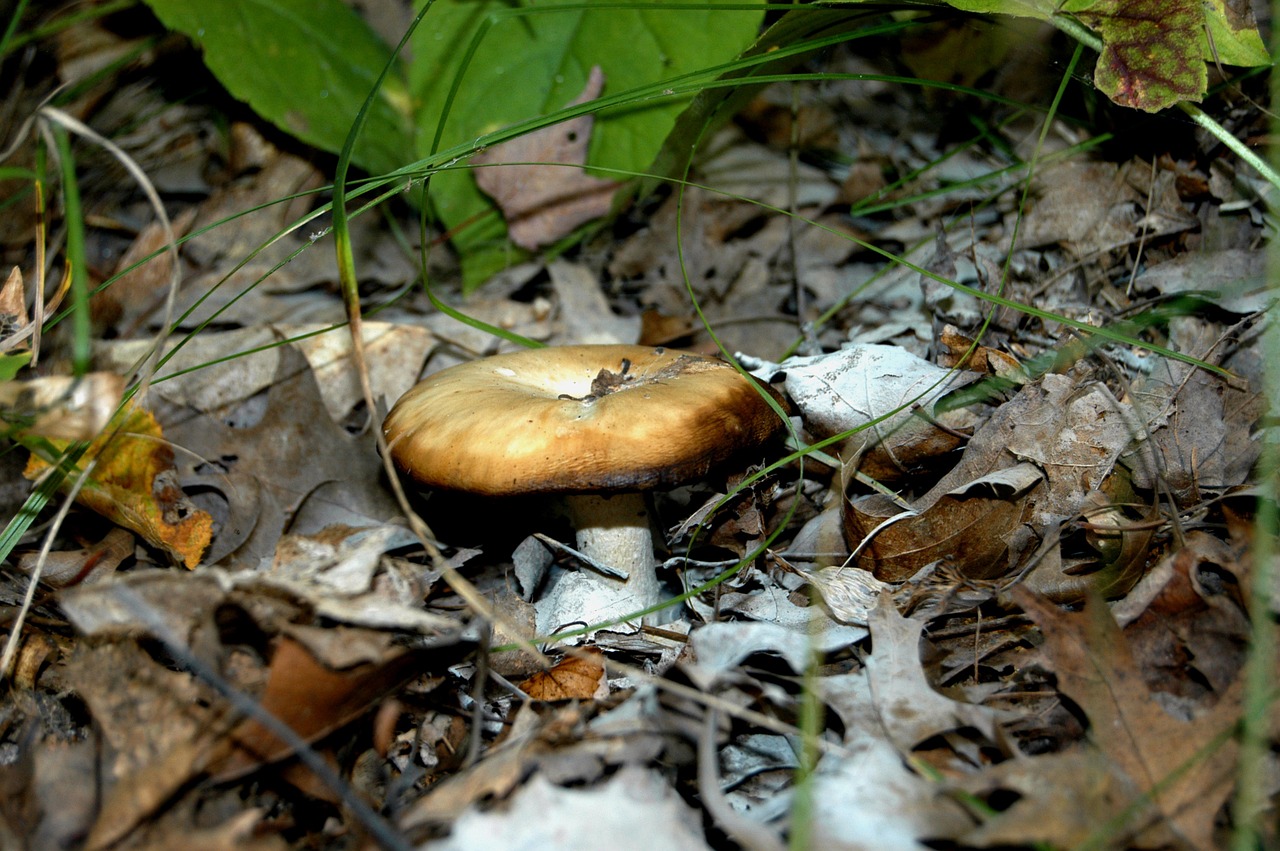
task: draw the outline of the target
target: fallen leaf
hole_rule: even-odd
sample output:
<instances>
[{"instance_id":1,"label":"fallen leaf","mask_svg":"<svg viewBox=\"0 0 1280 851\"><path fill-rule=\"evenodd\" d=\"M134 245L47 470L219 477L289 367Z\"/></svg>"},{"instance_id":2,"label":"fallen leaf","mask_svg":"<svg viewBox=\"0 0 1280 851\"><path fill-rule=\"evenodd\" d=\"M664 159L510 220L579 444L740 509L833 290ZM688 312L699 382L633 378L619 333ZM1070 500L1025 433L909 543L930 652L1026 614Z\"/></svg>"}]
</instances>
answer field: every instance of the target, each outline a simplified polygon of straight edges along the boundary
<instances>
[{"instance_id":1,"label":"fallen leaf","mask_svg":"<svg viewBox=\"0 0 1280 851\"><path fill-rule=\"evenodd\" d=\"M601 785L589 788L563 788L538 775L517 791L505 807L484 811L471 806L459 815L450 838L429 844L439 851L512 851L516 849L554 848L560 851L594 851L605 846L614 851L647 851L656 847L671 851L704 851L708 849L699 817L657 772L637 765L628 765Z\"/></svg>"},{"instance_id":2,"label":"fallen leaf","mask_svg":"<svg viewBox=\"0 0 1280 851\"><path fill-rule=\"evenodd\" d=\"M879 851L920 851L926 838L953 838L971 825L971 819L940 783L933 782L915 771L882 723L893 710L877 701L868 672L821 677L818 682L823 699L844 725L843 752L826 753L817 766L812 792L812 847L827 849L875 849ZM903 660L919 669L919 647L913 642ZM957 726L952 721L943 721L937 732ZM900 729L896 733L912 739L917 733ZM912 678L913 685L924 679L922 672ZM885 634L886 645L896 639ZM935 692L934 698L946 700Z\"/></svg>"},{"instance_id":3,"label":"fallen leaf","mask_svg":"<svg viewBox=\"0 0 1280 851\"><path fill-rule=\"evenodd\" d=\"M40 573L40 581L57 589L85 582L94 581L115 571L124 560L134 554L134 536L124 529L113 528L97 543L77 550L57 551L49 553ZM39 560L38 553L27 553L19 559L18 570L31 575Z\"/></svg>"},{"instance_id":4,"label":"fallen leaf","mask_svg":"<svg viewBox=\"0 0 1280 851\"><path fill-rule=\"evenodd\" d=\"M510 238L517 246L533 251L572 232L575 228L608 212L617 183L589 175L579 167L585 165L594 121L594 115L587 114L528 133L492 147L471 158L474 165L485 166L474 171L477 186L497 202L506 217ZM599 65L591 69L585 89L569 106L584 104L600 96L604 85L604 77Z\"/></svg>"},{"instance_id":5,"label":"fallen leaf","mask_svg":"<svg viewBox=\"0 0 1280 851\"><path fill-rule=\"evenodd\" d=\"M0 353L29 348L25 342L10 342L9 338L20 334L27 329L30 324L29 314L26 308L26 291L20 268L15 265L0 290L0 346Z\"/></svg>"},{"instance_id":6,"label":"fallen leaf","mask_svg":"<svg viewBox=\"0 0 1280 851\"><path fill-rule=\"evenodd\" d=\"M936 690L929 681L921 660L921 638L924 624L922 620L900 616L889 595L883 593L879 604L868 617L873 649L866 662L866 672L879 724L887 738L905 753L930 737L963 727L974 728L993 744L1001 741L998 725L1000 714L991 708L954 700Z\"/></svg>"},{"instance_id":7,"label":"fallen leaf","mask_svg":"<svg viewBox=\"0 0 1280 851\"><path fill-rule=\"evenodd\" d=\"M115 423L90 444L81 457L80 464L97 461L90 476L77 494L77 501L116 523L137 532L148 542L188 568L195 568L212 538L212 515L196 508L179 486L172 447L165 439L158 422L150 412L135 406L122 411ZM51 464L33 453L23 474L29 479L38 478ZM59 450L65 449L70 441L54 440L52 444Z\"/></svg>"},{"instance_id":8,"label":"fallen leaf","mask_svg":"<svg viewBox=\"0 0 1280 851\"><path fill-rule=\"evenodd\" d=\"M280 638L272 655L266 686L259 700L263 708L290 726L304 742L312 742L362 714L393 689L414 675L422 660L420 654L391 645L392 636L380 635L384 652L380 661L359 663L343 670L335 670L325 666L300 642L286 635ZM278 738L257 720L249 717L230 733L224 752L210 762L209 771L219 783L238 777L265 764L277 761L295 753L291 746Z\"/></svg>"},{"instance_id":9,"label":"fallen leaf","mask_svg":"<svg viewBox=\"0 0 1280 851\"><path fill-rule=\"evenodd\" d=\"M71 376L47 376L24 381L9 381L0 383L0 424L18 428L27 434L62 442L94 440L102 433L119 407L123 395L124 381L119 375L109 372L91 372L79 378Z\"/></svg>"},{"instance_id":10,"label":"fallen leaf","mask_svg":"<svg viewBox=\"0 0 1280 851\"><path fill-rule=\"evenodd\" d=\"M979 378L976 373L940 368L896 346L859 344L847 346L835 352L811 357L794 357L777 364L762 362L751 370L766 381L782 381L788 396L793 400L807 428L816 436L824 438L857 429L843 444L844 457L858 459L865 453L874 453L867 474L879 478L907 475L932 457L952 451L961 443L954 430L972 425L973 415L965 409L936 413L935 406L947 394Z\"/></svg>"},{"instance_id":11,"label":"fallen leaf","mask_svg":"<svg viewBox=\"0 0 1280 851\"><path fill-rule=\"evenodd\" d=\"M601 663L572 655L549 670L536 673L519 684L520 689L533 700L547 701L600 699L608 695L608 685L604 667ZM600 656L599 652L583 649L585 653Z\"/></svg>"},{"instance_id":12,"label":"fallen leaf","mask_svg":"<svg viewBox=\"0 0 1280 851\"><path fill-rule=\"evenodd\" d=\"M180 460L184 482L195 482L224 496L231 516L222 526L206 561L253 569L272 559L284 529L303 535L337 524L353 526L379 525L400 513L380 478L382 471L371 434L352 435L330 417L313 374L304 357L291 346L279 347L274 380L266 391L264 406L250 399L216 416L201 412L176 415L168 431L173 442L186 450Z\"/></svg>"},{"instance_id":13,"label":"fallen leaf","mask_svg":"<svg viewBox=\"0 0 1280 851\"><path fill-rule=\"evenodd\" d=\"M1126 791L1123 777L1118 777L1098 751L1077 749L1033 758L1020 757L988 767L976 774L962 777L957 782L966 792L985 797L1012 791L1019 796L1009 807L960 837L962 844L983 847L1027 846L1039 843L1056 847L1078 847L1086 843L1101 825L1123 811Z\"/></svg>"},{"instance_id":14,"label":"fallen leaf","mask_svg":"<svg viewBox=\"0 0 1280 851\"><path fill-rule=\"evenodd\" d=\"M907 580L926 566L942 559L970 580L1001 576L1011 569L1007 555L1015 531L1026 519L1034 502L1027 496L1042 485L1044 478L1034 465L1024 463L990 474L944 493L930 492L912 507L916 513L908 514L892 500L878 493L854 499L845 506L845 528L848 545L861 549L855 563L883 581L896 582ZM890 518L902 516L901 520L885 524Z\"/></svg>"},{"instance_id":15,"label":"fallen leaf","mask_svg":"<svg viewBox=\"0 0 1280 851\"><path fill-rule=\"evenodd\" d=\"M1128 644L1106 607L1091 600L1082 614L1070 614L1022 588L1014 588L1014 600L1039 626L1045 638L1042 650L1049 667L1056 673L1059 690L1077 704L1089 719L1089 741L1129 780L1124 821L1098 827L1107 831L1108 843L1130 832L1145 841L1163 845L1174 838L1196 849L1214 849L1215 821L1231 792L1237 745L1229 734L1241 714L1239 681L1208 710L1188 721L1172 718L1154 698L1132 658Z\"/></svg>"}]
</instances>

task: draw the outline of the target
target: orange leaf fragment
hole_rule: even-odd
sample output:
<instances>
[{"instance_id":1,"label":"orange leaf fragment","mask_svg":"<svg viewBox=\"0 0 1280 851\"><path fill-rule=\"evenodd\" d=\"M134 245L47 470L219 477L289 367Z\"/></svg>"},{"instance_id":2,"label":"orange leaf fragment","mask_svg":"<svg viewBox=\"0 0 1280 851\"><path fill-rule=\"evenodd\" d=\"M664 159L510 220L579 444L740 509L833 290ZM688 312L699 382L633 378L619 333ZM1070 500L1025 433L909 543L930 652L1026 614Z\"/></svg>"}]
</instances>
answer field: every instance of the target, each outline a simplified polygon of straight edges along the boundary
<instances>
[{"instance_id":1,"label":"orange leaf fragment","mask_svg":"<svg viewBox=\"0 0 1280 851\"><path fill-rule=\"evenodd\" d=\"M533 700L546 701L601 699L608 694L608 684L604 666L599 662L577 656L566 659L549 670L538 672L520 684L520 689ZM585 650L592 655L603 658L599 651Z\"/></svg>"},{"instance_id":2,"label":"orange leaf fragment","mask_svg":"<svg viewBox=\"0 0 1280 851\"><path fill-rule=\"evenodd\" d=\"M119 525L132 530L188 568L196 567L211 540L213 521L212 516L194 506L179 486L172 447L165 441L159 424L150 412L140 408L131 407L118 414L110 426L92 441L81 457L81 469L91 461L97 461L90 476L76 497L77 501ZM24 477L35 480L51 465L45 460L32 454L24 472ZM49 440L55 449L64 450L70 442L64 440Z\"/></svg>"}]
</instances>

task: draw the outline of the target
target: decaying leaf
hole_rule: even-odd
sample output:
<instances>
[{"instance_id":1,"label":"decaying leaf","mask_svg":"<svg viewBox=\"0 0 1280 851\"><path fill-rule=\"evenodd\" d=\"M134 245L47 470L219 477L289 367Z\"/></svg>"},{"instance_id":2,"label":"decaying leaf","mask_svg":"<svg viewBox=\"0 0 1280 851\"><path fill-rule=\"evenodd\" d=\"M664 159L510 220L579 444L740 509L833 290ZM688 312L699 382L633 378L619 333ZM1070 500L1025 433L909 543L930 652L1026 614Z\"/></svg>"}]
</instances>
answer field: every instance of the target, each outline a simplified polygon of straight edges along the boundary
<instances>
[{"instance_id":1,"label":"decaying leaf","mask_svg":"<svg viewBox=\"0 0 1280 851\"><path fill-rule=\"evenodd\" d=\"M577 656L571 656L550 669L536 673L519 684L521 690L533 700L554 701L575 699L582 700L600 699L608 695L608 684L603 664ZM585 649L581 652L599 656L599 652Z\"/></svg>"},{"instance_id":2,"label":"decaying leaf","mask_svg":"<svg viewBox=\"0 0 1280 851\"><path fill-rule=\"evenodd\" d=\"M834 618L842 623L865 626L870 612L874 609L883 591L889 590L891 586L877 578L867 570L855 567L827 566L814 571L800 573L819 594L823 602Z\"/></svg>"},{"instance_id":3,"label":"decaying leaf","mask_svg":"<svg viewBox=\"0 0 1280 851\"><path fill-rule=\"evenodd\" d=\"M1230 779L1235 766L1236 744L1230 733L1241 711L1239 682L1220 696L1213 707L1201 710L1193 720L1176 720L1155 700L1131 656L1128 645L1106 607L1091 601L1083 614L1069 614L1027 591L1015 590L1015 601L1036 621L1045 636L1044 655L1058 679L1058 688L1088 715L1090 741L1129 783L1123 799L1132 806L1122 824L1107 826L1109 842L1124 833L1160 845L1176 839L1196 849L1215 848L1214 823L1233 788Z\"/></svg>"},{"instance_id":4,"label":"decaying leaf","mask_svg":"<svg viewBox=\"0 0 1280 851\"><path fill-rule=\"evenodd\" d=\"M1200 53L1201 30L1204 24L1203 8L1199 0L1100 0L1079 13L1082 20L1102 36L1104 45L1095 70L1095 85L1118 104L1153 112L1183 101L1199 101L1207 86L1207 70Z\"/></svg>"},{"instance_id":5,"label":"decaying leaf","mask_svg":"<svg viewBox=\"0 0 1280 851\"><path fill-rule=\"evenodd\" d=\"M29 348L28 344L20 336L25 331L29 331L30 320L26 305L26 291L21 270L15 265L0 290L0 353L4 353Z\"/></svg>"},{"instance_id":6,"label":"decaying leaf","mask_svg":"<svg viewBox=\"0 0 1280 851\"><path fill-rule=\"evenodd\" d=\"M149 543L165 552L176 561L192 569L198 564L212 537L213 518L207 513L195 507L179 486L172 447L165 439L158 422L150 412L136 406L125 409L89 446L81 457L80 465L97 462L77 496L77 500L107 518L138 533ZM49 462L33 454L24 472L26 478L35 479L49 467ZM70 441L51 441L58 450L66 449Z\"/></svg>"},{"instance_id":7,"label":"decaying leaf","mask_svg":"<svg viewBox=\"0 0 1280 851\"><path fill-rule=\"evenodd\" d=\"M463 811L448 839L430 845L440 851L494 851L521 848L554 848L563 851L591 851L606 846L614 851L645 851L657 847L674 851L709 851L697 815L657 773L640 766L626 766L602 785L589 788L562 788L537 775L513 795L507 807L485 812L472 807Z\"/></svg>"},{"instance_id":8,"label":"decaying leaf","mask_svg":"<svg viewBox=\"0 0 1280 851\"><path fill-rule=\"evenodd\" d=\"M1044 481L1041 473L1033 464L1020 464L980 478L944 493L931 492L918 502L913 512L897 522L885 522L906 513L900 506L878 493L856 499L845 505L845 532L851 548L861 548L855 564L873 572L881 581L897 582L906 580L931 563L944 559L968 578L980 579L999 576L1009 572L1008 552L1015 530L1028 519L1033 503L1027 495Z\"/></svg>"},{"instance_id":9,"label":"decaying leaf","mask_svg":"<svg viewBox=\"0 0 1280 851\"><path fill-rule=\"evenodd\" d=\"M274 367L276 380L271 384L261 405L251 399L215 415L187 412L168 428L170 439L187 450L179 460L184 482L192 481L225 497L230 512L206 560L256 569L272 559L284 528L303 535L337 524L356 526L380 525L399 513L380 477L382 468L369 432L353 436L331 419L305 357L291 347L282 347Z\"/></svg>"},{"instance_id":10,"label":"decaying leaf","mask_svg":"<svg viewBox=\"0 0 1280 851\"><path fill-rule=\"evenodd\" d=\"M288 636L279 638L273 653L266 684L260 700L262 707L290 726L304 742L312 742L362 714L389 692L414 675L422 660L406 648L392 646L391 635L383 635L383 655L376 661L362 662L340 670L330 668L314 656L304 644ZM292 755L293 747L278 738L257 719L245 720L230 733L224 752L215 757L208 770L221 782Z\"/></svg>"},{"instance_id":11,"label":"decaying leaf","mask_svg":"<svg viewBox=\"0 0 1280 851\"><path fill-rule=\"evenodd\" d=\"M1231 381L1200 368L1167 358L1155 358L1148 372L1134 379L1131 400L1150 433L1150 439L1128 452L1123 463L1132 469L1135 486L1150 489L1160 486L1168 490L1181 507L1196 503L1206 494L1243 484L1263 448L1253 433L1264 403L1261 395L1238 379ZM1173 324L1173 340L1179 348L1215 362L1219 333L1215 327L1193 317Z\"/></svg>"},{"instance_id":12,"label":"decaying leaf","mask_svg":"<svg viewBox=\"0 0 1280 851\"><path fill-rule=\"evenodd\" d=\"M506 217L511 241L531 251L565 236L579 226L608 213L617 183L587 174L581 167L585 165L594 119L593 115L587 114L518 137L490 148L474 157L475 179L480 188L497 202ZM586 103L600 96L604 86L604 74L598 65L591 69L584 91L570 106Z\"/></svg>"},{"instance_id":13,"label":"decaying leaf","mask_svg":"<svg viewBox=\"0 0 1280 851\"><path fill-rule=\"evenodd\" d=\"M134 536L126 529L114 528L98 542L80 549L50 552L41 570L40 581L57 588L94 580L116 570L122 561L134 554ZM28 553L20 557L18 569L27 574L33 573L40 559L36 553Z\"/></svg>"},{"instance_id":14,"label":"decaying leaf","mask_svg":"<svg viewBox=\"0 0 1280 851\"><path fill-rule=\"evenodd\" d=\"M766 381L782 380L788 396L794 401L807 428L815 435L823 438L856 429L863 429L851 436L842 450L850 460L870 452L874 454L862 471L877 478L897 479L926 463L929 459L953 450L962 442L955 432L972 424L973 414L963 409L936 415L933 408L944 395L977 379L976 373L940 368L898 347L879 345L851 345L831 354L792 358L778 364L749 359L744 360L756 375Z\"/></svg>"},{"instance_id":15,"label":"decaying leaf","mask_svg":"<svg viewBox=\"0 0 1280 851\"><path fill-rule=\"evenodd\" d=\"M901 616L888 596L882 595L880 604L871 613L869 620L873 650L867 661L867 675L879 723L888 739L904 752L908 752L929 737L963 727L974 728L993 744L1001 742L998 724L1001 714L990 708L951 699L933 688L922 665L920 644L924 623L919 620Z\"/></svg>"}]
</instances>

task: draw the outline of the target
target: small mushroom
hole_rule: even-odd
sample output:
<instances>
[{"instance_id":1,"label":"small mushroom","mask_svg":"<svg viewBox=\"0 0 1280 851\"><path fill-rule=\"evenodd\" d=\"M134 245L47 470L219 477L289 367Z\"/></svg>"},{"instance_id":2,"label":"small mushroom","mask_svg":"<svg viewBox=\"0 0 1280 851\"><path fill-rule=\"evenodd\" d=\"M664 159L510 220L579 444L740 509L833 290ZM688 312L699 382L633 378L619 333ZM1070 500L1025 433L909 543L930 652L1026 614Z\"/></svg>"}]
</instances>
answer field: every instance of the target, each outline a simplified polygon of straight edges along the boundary
<instances>
[{"instance_id":1,"label":"small mushroom","mask_svg":"<svg viewBox=\"0 0 1280 851\"><path fill-rule=\"evenodd\" d=\"M749 379L723 361L678 351L625 345L581 345L530 350L494 356L445 369L420 382L397 402L382 425L395 465L425 486L487 495L562 494L576 531L577 548L594 563L618 571L625 581L584 570L574 574L586 603L575 619L595 624L660 604L664 597L658 578L645 491L696 480L716 466L760 447L783 425L762 394L774 391ZM662 622L651 614L647 622Z\"/></svg>"}]
</instances>

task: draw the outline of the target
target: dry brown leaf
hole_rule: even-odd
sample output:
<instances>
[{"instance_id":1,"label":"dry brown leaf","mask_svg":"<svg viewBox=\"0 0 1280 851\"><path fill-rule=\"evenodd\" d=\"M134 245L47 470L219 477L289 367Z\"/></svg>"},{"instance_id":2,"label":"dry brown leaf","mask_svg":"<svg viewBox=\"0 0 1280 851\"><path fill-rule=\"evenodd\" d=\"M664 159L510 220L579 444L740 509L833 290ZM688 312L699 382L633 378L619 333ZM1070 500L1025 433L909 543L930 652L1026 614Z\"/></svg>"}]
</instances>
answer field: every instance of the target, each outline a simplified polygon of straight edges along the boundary
<instances>
[{"instance_id":1,"label":"dry brown leaf","mask_svg":"<svg viewBox=\"0 0 1280 851\"><path fill-rule=\"evenodd\" d=\"M1145 608L1130 619L1123 630L1136 658L1142 662L1142 670L1149 688L1190 702L1227 691L1238 675L1249 640L1249 623L1235 583L1224 579L1223 571L1239 569L1240 558L1225 542L1204 532L1192 531L1187 535L1184 546L1161 561L1142 582L1156 586L1144 596Z\"/></svg>"},{"instance_id":2,"label":"dry brown leaf","mask_svg":"<svg viewBox=\"0 0 1280 851\"><path fill-rule=\"evenodd\" d=\"M312 742L359 716L390 691L412 676L421 658L405 648L391 646L391 636L383 634L384 654L380 661L354 665L344 670L333 670L320 663L303 644L287 636L280 638L272 656L266 685L260 701L263 708L290 726L304 741ZM248 718L231 732L223 753L211 761L210 770L218 782L234 779L259 767L292 755L292 747L278 738L257 720Z\"/></svg>"},{"instance_id":3,"label":"dry brown leaf","mask_svg":"<svg viewBox=\"0 0 1280 851\"><path fill-rule=\"evenodd\" d=\"M929 505L927 497L917 509L921 512L875 530L887 519L904 513L902 508L881 494L872 494L846 504L845 529L848 544L854 549L875 532L854 563L874 573L881 581L896 582L908 579L928 564L944 560L968 579L992 578L1006 573L1010 566L1006 557L1015 529L1026 520L1032 501L1029 495L1043 481L1033 466L1024 464L999 473L1004 476L1020 471L1026 475L1005 485L979 479L953 491L939 496Z\"/></svg>"},{"instance_id":4,"label":"dry brown leaf","mask_svg":"<svg viewBox=\"0 0 1280 851\"><path fill-rule=\"evenodd\" d=\"M134 554L134 536L124 529L114 528L95 544L75 550L50 552L43 566L39 580L55 588L61 588L96 579L116 570L123 561ZM26 553L19 559L18 570L29 574L33 572L39 559L37 553Z\"/></svg>"},{"instance_id":5,"label":"dry brown leaf","mask_svg":"<svg viewBox=\"0 0 1280 851\"><path fill-rule=\"evenodd\" d=\"M538 672L520 684L520 689L533 700L554 701L575 699L584 700L600 699L608 695L608 684L603 663L572 655L549 670ZM598 651L584 649L584 653L603 658Z\"/></svg>"},{"instance_id":6,"label":"dry brown leaf","mask_svg":"<svg viewBox=\"0 0 1280 851\"><path fill-rule=\"evenodd\" d=\"M1234 684L1210 710L1187 722L1171 717L1154 698L1130 654L1129 646L1106 607L1091 601L1083 614L1071 614L1018 587L1014 599L1039 626L1045 638L1042 652L1058 679L1058 688L1088 715L1090 740L1132 784L1127 797L1134 808L1129 820L1110 829L1109 842L1129 831L1143 841L1164 844L1172 840L1196 849L1214 849L1214 822L1231 792L1237 745L1229 734L1241 712L1239 683Z\"/></svg>"},{"instance_id":7,"label":"dry brown leaf","mask_svg":"<svg viewBox=\"0 0 1280 851\"><path fill-rule=\"evenodd\" d=\"M540 129L492 147L473 157L472 163L486 167L476 169L475 176L478 187L495 200L504 213L512 242L531 251L565 236L581 225L608 213L617 183L589 175L580 168L568 167L585 165L594 119L588 114ZM579 105L599 97L604 85L603 71L596 65L591 69L585 89L569 106Z\"/></svg>"},{"instance_id":8,"label":"dry brown leaf","mask_svg":"<svg viewBox=\"0 0 1280 851\"><path fill-rule=\"evenodd\" d=\"M193 505L178 484L173 451L154 416L143 408L133 407L122 412L115 427L107 429L85 450L80 463L97 462L91 475L77 494L77 501L116 523L132 530L188 568L196 567L212 536L213 517ZM36 479L51 465L33 454L23 474L29 479ZM58 450L66 449L68 441L51 441Z\"/></svg>"},{"instance_id":9,"label":"dry brown leaf","mask_svg":"<svg viewBox=\"0 0 1280 851\"><path fill-rule=\"evenodd\" d=\"M26 329L30 322L26 306L26 292L22 274L18 267L14 266L4 284L0 289L0 342ZM24 349L28 347L25 341L17 344L0 346L0 353L16 349Z\"/></svg>"},{"instance_id":10,"label":"dry brown leaf","mask_svg":"<svg viewBox=\"0 0 1280 851\"><path fill-rule=\"evenodd\" d=\"M136 329L135 325L144 319L163 303L174 275L174 254L168 250L165 230L159 222L152 222L141 231L116 265L116 273L120 275L108 288L94 294L90 301L91 314L99 327L122 326L122 336L130 337ZM171 223L173 237L178 238L185 236L195 218L197 210L193 207L182 211ZM136 268L130 268L158 252L157 256Z\"/></svg>"}]
</instances>

